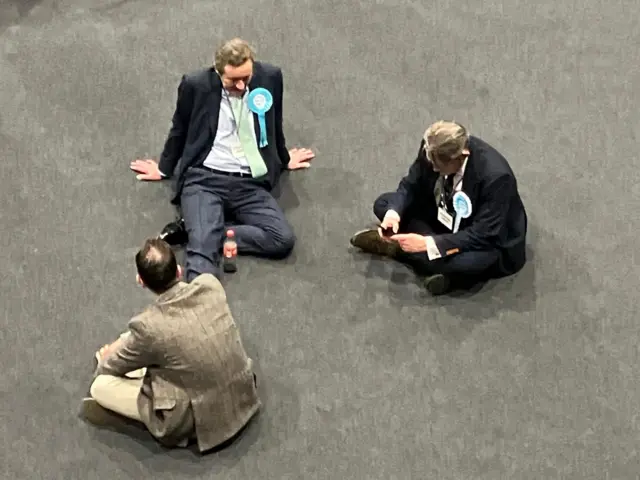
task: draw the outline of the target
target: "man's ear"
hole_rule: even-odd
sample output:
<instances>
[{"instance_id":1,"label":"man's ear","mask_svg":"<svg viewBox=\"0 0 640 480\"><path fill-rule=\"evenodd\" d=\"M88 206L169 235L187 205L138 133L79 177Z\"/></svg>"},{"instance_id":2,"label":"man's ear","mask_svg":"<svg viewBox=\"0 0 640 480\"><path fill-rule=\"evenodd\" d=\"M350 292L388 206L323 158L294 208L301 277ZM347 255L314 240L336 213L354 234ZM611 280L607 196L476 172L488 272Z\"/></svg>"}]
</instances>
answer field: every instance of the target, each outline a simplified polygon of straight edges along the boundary
<instances>
[{"instance_id":1,"label":"man's ear","mask_svg":"<svg viewBox=\"0 0 640 480\"><path fill-rule=\"evenodd\" d=\"M141 287L145 287L145 286L139 274L137 274L136 277L136 281Z\"/></svg>"},{"instance_id":2,"label":"man's ear","mask_svg":"<svg viewBox=\"0 0 640 480\"><path fill-rule=\"evenodd\" d=\"M183 273L182 268L179 264L177 267L177 273L176 275L178 279L182 279Z\"/></svg>"}]
</instances>

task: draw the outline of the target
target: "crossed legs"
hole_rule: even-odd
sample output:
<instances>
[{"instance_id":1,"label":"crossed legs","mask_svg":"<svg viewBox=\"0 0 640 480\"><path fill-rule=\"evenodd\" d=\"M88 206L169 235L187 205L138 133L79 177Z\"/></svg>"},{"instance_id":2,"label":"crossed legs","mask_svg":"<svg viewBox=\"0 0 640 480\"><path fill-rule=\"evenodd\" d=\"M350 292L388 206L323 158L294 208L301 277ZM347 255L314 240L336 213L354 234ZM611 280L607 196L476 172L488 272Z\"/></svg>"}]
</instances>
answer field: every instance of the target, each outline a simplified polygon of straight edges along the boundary
<instances>
[{"instance_id":1,"label":"crossed legs","mask_svg":"<svg viewBox=\"0 0 640 480\"><path fill-rule=\"evenodd\" d=\"M463 284L472 283L488 276L490 271L499 259L499 254L498 250L464 252L430 261L426 253L407 253L402 251L397 244L387 242L380 238L376 231L370 230L360 232L353 237L351 243L355 246L367 252L391 257L412 267L418 274L426 277L426 285L434 294L443 293L449 288L449 280L454 280ZM401 219L400 228L400 233L416 233L422 235L435 235L446 232L446 227L440 225L435 218L423 218L412 212L406 212ZM377 218L382 221L389 208L389 193L381 195L375 202L373 210Z\"/></svg>"},{"instance_id":2,"label":"crossed legs","mask_svg":"<svg viewBox=\"0 0 640 480\"><path fill-rule=\"evenodd\" d=\"M142 422L139 413L137 403L138 396L142 385L143 378L137 378L119 377L108 375L98 375L91 385L90 390L91 398L103 408L134 421Z\"/></svg>"}]
</instances>

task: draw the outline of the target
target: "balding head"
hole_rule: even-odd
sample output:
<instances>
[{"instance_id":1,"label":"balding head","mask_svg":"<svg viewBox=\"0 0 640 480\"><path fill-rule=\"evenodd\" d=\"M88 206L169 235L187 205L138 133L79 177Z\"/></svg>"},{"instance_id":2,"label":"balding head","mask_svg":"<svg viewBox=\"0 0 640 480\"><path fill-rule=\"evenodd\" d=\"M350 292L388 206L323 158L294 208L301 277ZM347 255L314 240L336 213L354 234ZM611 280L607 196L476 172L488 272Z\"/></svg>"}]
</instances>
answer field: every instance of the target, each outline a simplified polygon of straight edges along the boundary
<instances>
[{"instance_id":1,"label":"balding head","mask_svg":"<svg viewBox=\"0 0 640 480\"><path fill-rule=\"evenodd\" d=\"M146 240L144 244L135 257L139 283L147 288L157 294L161 294L170 288L179 280L181 273L174 253L168 243L160 239L154 238Z\"/></svg>"}]
</instances>

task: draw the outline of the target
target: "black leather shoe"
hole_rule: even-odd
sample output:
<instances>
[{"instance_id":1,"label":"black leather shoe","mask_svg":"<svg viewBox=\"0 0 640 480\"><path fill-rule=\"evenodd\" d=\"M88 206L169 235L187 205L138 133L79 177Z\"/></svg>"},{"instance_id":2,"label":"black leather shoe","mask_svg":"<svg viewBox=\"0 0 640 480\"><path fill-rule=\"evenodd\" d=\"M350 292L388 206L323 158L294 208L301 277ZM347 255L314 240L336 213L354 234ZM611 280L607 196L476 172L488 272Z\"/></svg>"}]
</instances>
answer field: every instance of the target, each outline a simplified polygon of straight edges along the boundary
<instances>
[{"instance_id":1,"label":"black leather shoe","mask_svg":"<svg viewBox=\"0 0 640 480\"><path fill-rule=\"evenodd\" d=\"M432 295L437 296L442 295L449 292L451 285L450 279L446 276L441 274L436 274L426 277L424 280L424 286Z\"/></svg>"},{"instance_id":2,"label":"black leather shoe","mask_svg":"<svg viewBox=\"0 0 640 480\"><path fill-rule=\"evenodd\" d=\"M159 238L166 241L169 245L174 246L178 246L186 244L188 239L187 233L184 220L181 218L177 220L166 225L160 233Z\"/></svg>"},{"instance_id":3,"label":"black leather shoe","mask_svg":"<svg viewBox=\"0 0 640 480\"><path fill-rule=\"evenodd\" d=\"M114 412L108 410L101 406L92 397L85 397L82 402L81 411L81 417L85 419L88 422L96 426L103 427L116 427L126 425L123 417L121 417Z\"/></svg>"}]
</instances>

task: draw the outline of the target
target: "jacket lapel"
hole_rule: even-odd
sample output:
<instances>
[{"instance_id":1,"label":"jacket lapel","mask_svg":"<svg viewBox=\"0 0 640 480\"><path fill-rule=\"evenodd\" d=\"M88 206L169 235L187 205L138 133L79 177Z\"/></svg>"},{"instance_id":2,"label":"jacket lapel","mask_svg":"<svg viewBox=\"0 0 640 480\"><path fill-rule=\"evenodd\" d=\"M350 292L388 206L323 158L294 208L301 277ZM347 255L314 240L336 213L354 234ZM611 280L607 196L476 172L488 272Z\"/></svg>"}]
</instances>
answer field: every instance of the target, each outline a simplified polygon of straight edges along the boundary
<instances>
[{"instance_id":1,"label":"jacket lapel","mask_svg":"<svg viewBox=\"0 0 640 480\"><path fill-rule=\"evenodd\" d=\"M473 149L468 157L463 178L461 191L467 194L467 195L471 201L472 209L472 213L471 217L462 220L463 224L471 220L471 219L476 212L475 210L475 206L477 199L477 184L478 186L476 167L473 156Z\"/></svg>"},{"instance_id":2,"label":"jacket lapel","mask_svg":"<svg viewBox=\"0 0 640 480\"><path fill-rule=\"evenodd\" d=\"M253 90L264 86L262 80L261 70L259 62L254 62L254 72L250 84L248 87L249 94ZM251 112L253 117L254 128L257 147L260 148L259 143L260 136L260 132L259 119L257 114Z\"/></svg>"},{"instance_id":3,"label":"jacket lapel","mask_svg":"<svg viewBox=\"0 0 640 480\"><path fill-rule=\"evenodd\" d=\"M211 89L208 102L210 125L213 137L215 139L217 132L221 98L222 94L222 83L219 77L212 67L210 74L211 76Z\"/></svg>"}]
</instances>

